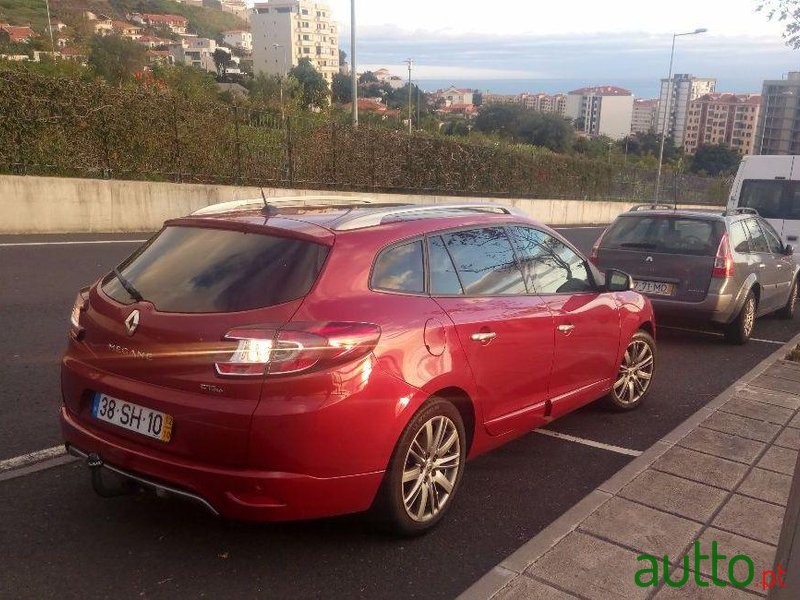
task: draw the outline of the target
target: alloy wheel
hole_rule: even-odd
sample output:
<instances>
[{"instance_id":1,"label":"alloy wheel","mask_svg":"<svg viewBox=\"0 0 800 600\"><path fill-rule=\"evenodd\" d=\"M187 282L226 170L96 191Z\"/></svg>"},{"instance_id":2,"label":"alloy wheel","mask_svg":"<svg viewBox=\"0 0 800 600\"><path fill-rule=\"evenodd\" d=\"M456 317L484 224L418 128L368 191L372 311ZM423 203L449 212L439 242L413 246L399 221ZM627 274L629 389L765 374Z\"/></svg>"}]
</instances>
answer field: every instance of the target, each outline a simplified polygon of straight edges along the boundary
<instances>
[{"instance_id":1,"label":"alloy wheel","mask_svg":"<svg viewBox=\"0 0 800 600\"><path fill-rule=\"evenodd\" d=\"M418 522L426 522L435 517L442 509L450 497L456 483L461 463L461 453L459 432L452 420L446 416L438 415L428 420L421 426L410 445L406 457L402 477L402 490L404 507L409 517Z\"/></svg>"},{"instance_id":2,"label":"alloy wheel","mask_svg":"<svg viewBox=\"0 0 800 600\"><path fill-rule=\"evenodd\" d=\"M752 297L747 300L742 326L743 332L746 338L750 336L754 327L755 317L755 301Z\"/></svg>"},{"instance_id":3,"label":"alloy wheel","mask_svg":"<svg viewBox=\"0 0 800 600\"><path fill-rule=\"evenodd\" d=\"M654 358L652 349L648 343L639 339L631 342L625 352L619 371L618 376L613 388L614 394L621 404L628 405L633 404L643 397L649 386L652 378L654 367Z\"/></svg>"}]
</instances>

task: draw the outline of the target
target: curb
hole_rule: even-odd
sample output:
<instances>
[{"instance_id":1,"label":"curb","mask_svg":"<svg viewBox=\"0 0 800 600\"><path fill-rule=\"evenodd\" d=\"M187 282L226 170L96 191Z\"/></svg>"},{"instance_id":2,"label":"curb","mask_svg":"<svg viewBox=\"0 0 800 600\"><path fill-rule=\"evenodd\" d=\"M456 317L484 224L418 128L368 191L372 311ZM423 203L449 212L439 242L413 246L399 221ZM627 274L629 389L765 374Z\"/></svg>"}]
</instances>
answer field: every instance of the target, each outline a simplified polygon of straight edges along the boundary
<instances>
[{"instance_id":1,"label":"curb","mask_svg":"<svg viewBox=\"0 0 800 600\"><path fill-rule=\"evenodd\" d=\"M663 454L698 426L739 391L744 386L767 370L771 365L784 356L790 348L800 343L799 333L742 376L717 396L656 442L644 452L596 488L561 516L494 567L458 596L456 600L487 600L495 595L582 523L587 517L650 466Z\"/></svg>"}]
</instances>

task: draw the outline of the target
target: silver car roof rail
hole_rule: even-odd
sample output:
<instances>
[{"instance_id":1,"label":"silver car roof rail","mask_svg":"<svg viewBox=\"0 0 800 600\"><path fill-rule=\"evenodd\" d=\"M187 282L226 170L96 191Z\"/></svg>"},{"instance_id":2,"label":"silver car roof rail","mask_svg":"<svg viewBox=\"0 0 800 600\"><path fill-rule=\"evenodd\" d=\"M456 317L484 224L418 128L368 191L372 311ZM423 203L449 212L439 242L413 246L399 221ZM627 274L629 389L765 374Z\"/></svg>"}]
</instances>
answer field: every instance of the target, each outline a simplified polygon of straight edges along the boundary
<instances>
[{"instance_id":1,"label":"silver car roof rail","mask_svg":"<svg viewBox=\"0 0 800 600\"><path fill-rule=\"evenodd\" d=\"M198 216L236 211L259 207L276 209L285 208L299 208L305 206L318 206L331 205L354 206L375 204L372 200L364 198L335 196L308 195L306 196L276 197L270 197L265 200L261 198L255 198L236 200L213 204L199 209L191 213L191 216Z\"/></svg>"},{"instance_id":2,"label":"silver car roof rail","mask_svg":"<svg viewBox=\"0 0 800 600\"><path fill-rule=\"evenodd\" d=\"M389 222L429 217L458 216L470 212L492 212L502 214L524 216L524 213L514 208L499 204L489 203L460 203L456 204L426 204L388 207L381 209L377 205L374 210L346 215L337 220L333 225L333 230L344 231L358 229L374 226Z\"/></svg>"},{"instance_id":3,"label":"silver car roof rail","mask_svg":"<svg viewBox=\"0 0 800 600\"><path fill-rule=\"evenodd\" d=\"M723 216L733 215L750 214L760 216L760 215L757 209L750 207L737 207L732 209L723 211Z\"/></svg>"},{"instance_id":4,"label":"silver car roof rail","mask_svg":"<svg viewBox=\"0 0 800 600\"><path fill-rule=\"evenodd\" d=\"M675 206L670 204L650 203L652 204L642 204L636 205L630 208L628 212L633 212L641 210L658 210L662 209L671 210L675 210Z\"/></svg>"}]
</instances>

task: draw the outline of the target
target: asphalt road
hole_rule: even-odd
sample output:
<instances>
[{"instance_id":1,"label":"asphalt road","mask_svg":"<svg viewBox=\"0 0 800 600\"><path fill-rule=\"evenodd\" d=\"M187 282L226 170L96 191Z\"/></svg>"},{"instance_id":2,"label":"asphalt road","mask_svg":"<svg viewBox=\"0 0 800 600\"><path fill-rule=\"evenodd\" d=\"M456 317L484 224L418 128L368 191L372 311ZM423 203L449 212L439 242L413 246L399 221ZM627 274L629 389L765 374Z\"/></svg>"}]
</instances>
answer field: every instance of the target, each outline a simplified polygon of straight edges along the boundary
<instances>
[{"instance_id":1,"label":"asphalt road","mask_svg":"<svg viewBox=\"0 0 800 600\"><path fill-rule=\"evenodd\" d=\"M630 460L630 456L533 433L468 464L460 495L443 525L421 539L399 541L375 534L363 517L353 516L297 524L257 525L221 522L189 504L142 495L105 500L92 494L85 467L76 463L0 482L0 596L20 598L155 597L291 597L446 598L455 596L527 539L537 533ZM77 289L95 280L134 249L135 243L31 245L3 245L36 242L141 239L147 236L0 236L0 352L4 359L0 365L0 460L59 444L56 411L60 400L57 362L65 343L68 316ZM552 424L551 429L586 439L642 451L776 349L777 344L754 341L743 347L728 346L717 336L659 328L659 368L648 403L632 413L616 414L591 405ZM757 322L755 338L783 342L800 330L800 318L790 323L769 318ZM600 229L571 229L563 232L582 249L588 250Z\"/></svg>"}]
</instances>

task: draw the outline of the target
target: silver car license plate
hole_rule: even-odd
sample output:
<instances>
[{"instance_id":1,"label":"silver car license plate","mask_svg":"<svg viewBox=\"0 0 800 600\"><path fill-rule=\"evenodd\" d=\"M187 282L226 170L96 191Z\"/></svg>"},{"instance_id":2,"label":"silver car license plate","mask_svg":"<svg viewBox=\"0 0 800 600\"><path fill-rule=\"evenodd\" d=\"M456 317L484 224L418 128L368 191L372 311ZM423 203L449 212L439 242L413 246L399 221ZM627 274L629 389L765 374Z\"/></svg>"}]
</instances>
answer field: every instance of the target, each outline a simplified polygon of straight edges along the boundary
<instances>
[{"instance_id":1,"label":"silver car license plate","mask_svg":"<svg viewBox=\"0 0 800 600\"><path fill-rule=\"evenodd\" d=\"M634 289L639 292L644 294L655 295L669 296L673 295L674 289L674 284L670 283L640 280L635 281Z\"/></svg>"}]
</instances>

